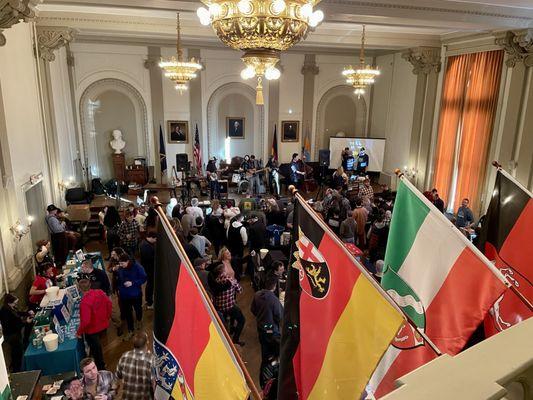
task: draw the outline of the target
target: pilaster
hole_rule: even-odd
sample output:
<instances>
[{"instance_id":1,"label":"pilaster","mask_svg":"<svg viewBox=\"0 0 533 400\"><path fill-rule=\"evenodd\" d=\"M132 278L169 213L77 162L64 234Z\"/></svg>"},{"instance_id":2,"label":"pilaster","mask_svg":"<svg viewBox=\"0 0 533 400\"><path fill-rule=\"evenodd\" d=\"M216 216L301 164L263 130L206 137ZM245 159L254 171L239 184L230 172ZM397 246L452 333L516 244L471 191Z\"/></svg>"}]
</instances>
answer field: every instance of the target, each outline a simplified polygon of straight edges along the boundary
<instances>
[{"instance_id":1,"label":"pilaster","mask_svg":"<svg viewBox=\"0 0 533 400\"><path fill-rule=\"evenodd\" d=\"M161 183L162 178L159 160L159 137L160 127L165 130L164 117L163 91L162 72L158 65L158 63L161 57L161 47L149 46L148 49L148 56L144 63L144 67L149 70L150 84L152 117L153 125L152 129L154 148L156 154L154 156L154 176L157 182Z\"/></svg>"},{"instance_id":2,"label":"pilaster","mask_svg":"<svg viewBox=\"0 0 533 400\"><path fill-rule=\"evenodd\" d=\"M419 47L409 49L402 54L403 58L413 65L413 72L417 77L417 81L409 156L409 163L408 168L413 168L418 172L414 179L414 184L421 190L426 189L429 184L429 167L430 153L432 138L432 127L435 111L435 102L438 84L438 76L441 69L441 49L430 47Z\"/></svg>"},{"instance_id":3,"label":"pilaster","mask_svg":"<svg viewBox=\"0 0 533 400\"><path fill-rule=\"evenodd\" d=\"M189 94L190 116L190 142L192 147L194 140L194 135L196 124L198 128L202 149L207 148L203 143L207 143L206 137L207 135L207 128L204 132L203 126L202 109L202 76L199 76L189 82ZM193 57L201 64L201 53L200 49L188 49L188 55L189 59ZM206 163L210 154L204 153L202 159L204 164ZM203 72L199 72L199 75L203 75Z\"/></svg>"},{"instance_id":4,"label":"pilaster","mask_svg":"<svg viewBox=\"0 0 533 400\"><path fill-rule=\"evenodd\" d=\"M67 27L56 27L38 26L36 30L37 35L34 42L35 54L37 59L38 79L43 119L43 124L45 135L46 150L50 182L50 188L53 201L57 204L62 204L62 199L58 189L58 184L61 179L60 156L55 117L53 93L51 83L50 62L55 60L55 51L73 40L75 35L75 31Z\"/></svg>"},{"instance_id":5,"label":"pilaster","mask_svg":"<svg viewBox=\"0 0 533 400\"><path fill-rule=\"evenodd\" d=\"M304 128L309 129L309 133L305 133L312 135L309 138L310 143L316 143L312 139L314 128L313 124L315 120L313 117L315 82L315 78L319 73L319 68L316 62L316 56L313 54L305 54L304 63L302 67L301 72L304 76L303 98L302 115L302 129ZM302 134L301 136L302 144L305 139ZM315 154L315 149L311 149L311 154ZM312 161L311 159L306 161Z\"/></svg>"}]
</instances>

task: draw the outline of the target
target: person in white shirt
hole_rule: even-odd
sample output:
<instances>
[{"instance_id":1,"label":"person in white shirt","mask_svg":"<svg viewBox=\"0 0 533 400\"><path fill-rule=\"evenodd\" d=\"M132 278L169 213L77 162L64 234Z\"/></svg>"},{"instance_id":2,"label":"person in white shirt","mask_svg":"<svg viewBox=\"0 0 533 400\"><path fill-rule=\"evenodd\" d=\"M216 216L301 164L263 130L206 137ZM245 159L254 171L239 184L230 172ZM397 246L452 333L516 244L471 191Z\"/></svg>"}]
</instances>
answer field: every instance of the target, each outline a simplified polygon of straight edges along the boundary
<instances>
[{"instance_id":1,"label":"person in white shirt","mask_svg":"<svg viewBox=\"0 0 533 400\"><path fill-rule=\"evenodd\" d=\"M206 257L206 248L208 248L211 246L211 242L204 236L199 234L197 228L192 228L190 231L191 238L190 243L197 249L200 254L202 258Z\"/></svg>"},{"instance_id":2,"label":"person in white shirt","mask_svg":"<svg viewBox=\"0 0 533 400\"><path fill-rule=\"evenodd\" d=\"M231 253L237 280L240 280L243 270L242 265L242 261L244 253L244 250L248 242L248 236L246 228L242 225L243 215L239 213L233 220L227 230L228 248Z\"/></svg>"},{"instance_id":3,"label":"person in white shirt","mask_svg":"<svg viewBox=\"0 0 533 400\"><path fill-rule=\"evenodd\" d=\"M199 204L198 198L192 198L191 202L191 206L187 207L186 209L186 213L191 215L194 217L195 221L197 217L201 217L203 220L204 216L203 210L199 207L198 206L198 202Z\"/></svg>"}]
</instances>

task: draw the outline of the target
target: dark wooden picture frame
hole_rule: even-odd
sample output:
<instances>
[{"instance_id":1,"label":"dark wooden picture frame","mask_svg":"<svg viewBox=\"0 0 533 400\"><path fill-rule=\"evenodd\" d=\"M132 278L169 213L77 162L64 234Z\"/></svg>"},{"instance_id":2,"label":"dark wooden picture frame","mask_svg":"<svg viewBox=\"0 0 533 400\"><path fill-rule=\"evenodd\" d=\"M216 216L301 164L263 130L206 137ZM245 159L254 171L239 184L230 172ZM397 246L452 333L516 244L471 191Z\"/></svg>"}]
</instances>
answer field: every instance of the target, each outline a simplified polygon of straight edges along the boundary
<instances>
[{"instance_id":1,"label":"dark wooden picture frame","mask_svg":"<svg viewBox=\"0 0 533 400\"><path fill-rule=\"evenodd\" d=\"M168 120L167 123L167 139L168 143L185 144L189 142L189 132L188 121ZM176 132L176 128L178 128L178 132Z\"/></svg>"},{"instance_id":2,"label":"dark wooden picture frame","mask_svg":"<svg viewBox=\"0 0 533 400\"><path fill-rule=\"evenodd\" d=\"M299 133L300 121L281 121L281 142L299 142Z\"/></svg>"},{"instance_id":3,"label":"dark wooden picture frame","mask_svg":"<svg viewBox=\"0 0 533 400\"><path fill-rule=\"evenodd\" d=\"M245 139L245 117L226 117L226 137L233 139Z\"/></svg>"}]
</instances>

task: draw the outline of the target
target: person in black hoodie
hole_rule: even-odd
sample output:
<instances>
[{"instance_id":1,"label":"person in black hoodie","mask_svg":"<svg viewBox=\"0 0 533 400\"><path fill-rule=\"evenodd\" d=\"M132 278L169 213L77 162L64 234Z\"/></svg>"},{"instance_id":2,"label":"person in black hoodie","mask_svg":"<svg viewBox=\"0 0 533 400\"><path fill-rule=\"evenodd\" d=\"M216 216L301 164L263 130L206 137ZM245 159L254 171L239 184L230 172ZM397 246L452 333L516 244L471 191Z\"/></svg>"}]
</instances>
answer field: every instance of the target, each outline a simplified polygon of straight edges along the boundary
<instances>
[{"instance_id":1,"label":"person in black hoodie","mask_svg":"<svg viewBox=\"0 0 533 400\"><path fill-rule=\"evenodd\" d=\"M2 308L0 310L0 322L2 326L4 339L7 346L9 345L11 362L10 368L12 372L17 372L21 371L22 361L24 349L24 338L29 336L24 332L22 331L31 326L33 315L31 312L27 313L19 311L17 307L19 301L17 297L9 293L4 295Z\"/></svg>"},{"instance_id":2,"label":"person in black hoodie","mask_svg":"<svg viewBox=\"0 0 533 400\"><path fill-rule=\"evenodd\" d=\"M261 351L262 358L260 371L260 384L262 389L266 383L262 372L271 360L279 355L280 338L281 334L280 325L283 313L283 308L280 301L274 292L278 283L278 279L273 276L269 276L266 281L264 289L255 293L251 306L251 312L256 318L257 328Z\"/></svg>"},{"instance_id":3,"label":"person in black hoodie","mask_svg":"<svg viewBox=\"0 0 533 400\"><path fill-rule=\"evenodd\" d=\"M107 207L103 221L106 231L106 238L108 249L109 256L114 247L118 246L120 242L120 239L118 235L118 229L122 221L118 212L115 206Z\"/></svg>"},{"instance_id":4,"label":"person in black hoodie","mask_svg":"<svg viewBox=\"0 0 533 400\"><path fill-rule=\"evenodd\" d=\"M141 264L145 270L147 277L147 283L145 289L145 295L146 305L147 309L153 309L153 300L154 278L155 268L154 270L155 254L155 246L157 239L157 232L151 231L146 233L146 237L141 243L140 248L140 252Z\"/></svg>"}]
</instances>

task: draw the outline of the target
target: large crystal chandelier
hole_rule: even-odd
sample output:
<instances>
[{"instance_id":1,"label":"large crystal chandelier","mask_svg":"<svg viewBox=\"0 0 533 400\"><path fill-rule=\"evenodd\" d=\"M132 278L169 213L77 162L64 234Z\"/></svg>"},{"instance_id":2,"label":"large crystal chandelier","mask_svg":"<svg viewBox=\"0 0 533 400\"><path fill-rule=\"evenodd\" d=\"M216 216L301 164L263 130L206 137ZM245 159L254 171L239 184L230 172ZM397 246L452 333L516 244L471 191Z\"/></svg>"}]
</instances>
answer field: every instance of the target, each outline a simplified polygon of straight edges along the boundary
<instances>
[{"instance_id":1,"label":"large crystal chandelier","mask_svg":"<svg viewBox=\"0 0 533 400\"><path fill-rule=\"evenodd\" d=\"M183 51L181 47L180 17L178 12L177 15L177 43L176 47L177 53L176 55L166 59L162 58L158 66L165 71L164 75L175 83L175 89L182 93L183 91L188 89L188 82L197 76L196 72L202 69L201 64L197 63L194 57L189 61L183 59Z\"/></svg>"},{"instance_id":2,"label":"large crystal chandelier","mask_svg":"<svg viewBox=\"0 0 533 400\"><path fill-rule=\"evenodd\" d=\"M365 25L363 25L362 36L362 42L361 44L359 66L355 68L351 65L345 68L342 73L346 78L346 82L354 87L354 93L359 97L365 93L366 87L375 83L375 77L379 75L380 71L377 69L365 64Z\"/></svg>"},{"instance_id":3,"label":"large crystal chandelier","mask_svg":"<svg viewBox=\"0 0 533 400\"><path fill-rule=\"evenodd\" d=\"M207 7L200 7L197 12L200 22L204 25L211 24L220 40L226 45L234 49L244 51L242 59L246 67L241 73L242 79L250 79L257 76L257 89L256 104L263 104L262 85L263 78L274 80L280 78L280 71L275 67L279 61L281 52L288 49L307 36L309 29L316 27L323 19L325 14L320 10L312 9L321 0L201 0Z\"/></svg>"}]
</instances>

